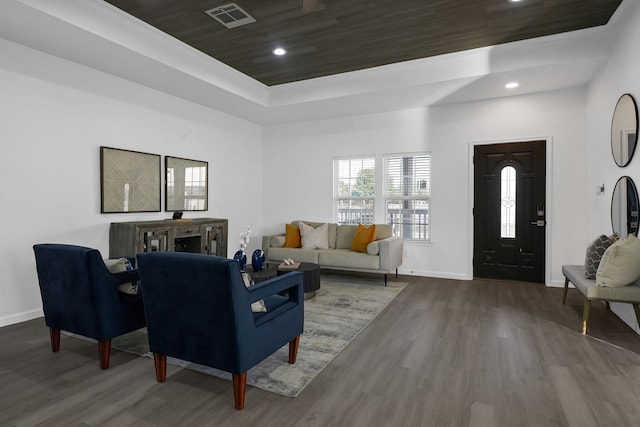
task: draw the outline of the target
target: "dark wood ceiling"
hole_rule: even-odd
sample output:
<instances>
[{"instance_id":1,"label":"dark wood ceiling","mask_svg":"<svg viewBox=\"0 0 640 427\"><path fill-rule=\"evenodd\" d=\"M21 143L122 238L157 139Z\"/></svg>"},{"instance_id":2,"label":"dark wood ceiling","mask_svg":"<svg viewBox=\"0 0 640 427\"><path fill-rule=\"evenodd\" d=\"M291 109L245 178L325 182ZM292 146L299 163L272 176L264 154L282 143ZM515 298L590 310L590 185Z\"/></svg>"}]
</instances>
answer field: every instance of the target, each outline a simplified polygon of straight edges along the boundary
<instances>
[{"instance_id":1,"label":"dark wood ceiling","mask_svg":"<svg viewBox=\"0 0 640 427\"><path fill-rule=\"evenodd\" d=\"M240 0L235 2L255 18L256 22L229 30L203 11L232 2L221 0L104 0L245 74L269 86L482 47L593 27L606 24L623 0L524 0L517 2L498 0ZM289 53L281 58L271 52L277 45L285 48ZM303 14L303 1L314 3L313 12Z\"/></svg>"}]
</instances>

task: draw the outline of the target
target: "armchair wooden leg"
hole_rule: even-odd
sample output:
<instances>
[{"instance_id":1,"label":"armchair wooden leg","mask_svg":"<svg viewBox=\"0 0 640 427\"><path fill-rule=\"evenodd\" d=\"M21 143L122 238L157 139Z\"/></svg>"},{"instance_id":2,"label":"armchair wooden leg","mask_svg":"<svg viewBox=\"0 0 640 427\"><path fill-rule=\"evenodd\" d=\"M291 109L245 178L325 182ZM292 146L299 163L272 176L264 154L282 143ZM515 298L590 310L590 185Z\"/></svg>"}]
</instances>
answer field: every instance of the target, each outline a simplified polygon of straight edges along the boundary
<instances>
[{"instance_id":1,"label":"armchair wooden leg","mask_svg":"<svg viewBox=\"0 0 640 427\"><path fill-rule=\"evenodd\" d=\"M233 391L234 397L234 401L235 409L240 410L244 408L245 395L246 387L246 378L247 374L245 372L240 374L232 373Z\"/></svg>"},{"instance_id":2,"label":"armchair wooden leg","mask_svg":"<svg viewBox=\"0 0 640 427\"><path fill-rule=\"evenodd\" d=\"M167 362L166 355L161 354L157 353L154 353L154 362L157 382L166 382L166 366Z\"/></svg>"},{"instance_id":3,"label":"armchair wooden leg","mask_svg":"<svg viewBox=\"0 0 640 427\"><path fill-rule=\"evenodd\" d=\"M105 370L109 368L110 357L111 339L98 342L99 351L100 369Z\"/></svg>"},{"instance_id":4,"label":"armchair wooden leg","mask_svg":"<svg viewBox=\"0 0 640 427\"><path fill-rule=\"evenodd\" d=\"M568 278L565 278L565 282L564 287L562 298L562 304L565 304L567 295L569 280Z\"/></svg>"},{"instance_id":5,"label":"armchair wooden leg","mask_svg":"<svg viewBox=\"0 0 640 427\"><path fill-rule=\"evenodd\" d=\"M583 314L582 333L585 334L587 333L587 324L590 312L591 300L587 299L585 299Z\"/></svg>"},{"instance_id":6,"label":"armchair wooden leg","mask_svg":"<svg viewBox=\"0 0 640 427\"><path fill-rule=\"evenodd\" d=\"M51 346L52 352L58 352L60 348L60 341L61 331L60 329L50 328L50 336Z\"/></svg>"},{"instance_id":7,"label":"armchair wooden leg","mask_svg":"<svg viewBox=\"0 0 640 427\"><path fill-rule=\"evenodd\" d=\"M289 342L289 360L288 360L290 364L295 364L297 356L298 346L299 346L300 336L298 336Z\"/></svg>"}]
</instances>

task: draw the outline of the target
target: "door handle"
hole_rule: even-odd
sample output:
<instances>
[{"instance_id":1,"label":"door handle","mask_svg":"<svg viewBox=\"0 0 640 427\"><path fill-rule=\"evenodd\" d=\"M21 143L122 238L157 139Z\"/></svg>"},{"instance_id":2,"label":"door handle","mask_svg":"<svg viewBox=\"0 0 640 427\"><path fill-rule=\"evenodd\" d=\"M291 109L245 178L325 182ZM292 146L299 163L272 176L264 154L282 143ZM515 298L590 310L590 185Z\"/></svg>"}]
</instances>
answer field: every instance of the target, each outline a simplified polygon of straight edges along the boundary
<instances>
[{"instance_id":1,"label":"door handle","mask_svg":"<svg viewBox=\"0 0 640 427\"><path fill-rule=\"evenodd\" d=\"M545 225L545 220L536 220L538 221L533 221L529 224L534 225L535 225L539 227L544 227Z\"/></svg>"}]
</instances>

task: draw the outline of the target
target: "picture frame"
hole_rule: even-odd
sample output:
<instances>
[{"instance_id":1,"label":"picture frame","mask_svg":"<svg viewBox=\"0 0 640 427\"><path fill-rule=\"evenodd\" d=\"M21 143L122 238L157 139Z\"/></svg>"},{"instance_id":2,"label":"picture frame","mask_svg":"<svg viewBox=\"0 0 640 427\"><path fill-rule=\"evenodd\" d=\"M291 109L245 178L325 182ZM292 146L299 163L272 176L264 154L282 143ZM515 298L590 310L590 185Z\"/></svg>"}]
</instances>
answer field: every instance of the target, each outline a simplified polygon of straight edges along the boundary
<instances>
[{"instance_id":1,"label":"picture frame","mask_svg":"<svg viewBox=\"0 0 640 427\"><path fill-rule=\"evenodd\" d=\"M116 148L101 146L100 153L101 213L161 212L161 155L154 154Z\"/></svg>"},{"instance_id":2,"label":"picture frame","mask_svg":"<svg viewBox=\"0 0 640 427\"><path fill-rule=\"evenodd\" d=\"M208 210L208 162L171 156L165 156L165 211L170 212L197 211L204 211Z\"/></svg>"}]
</instances>

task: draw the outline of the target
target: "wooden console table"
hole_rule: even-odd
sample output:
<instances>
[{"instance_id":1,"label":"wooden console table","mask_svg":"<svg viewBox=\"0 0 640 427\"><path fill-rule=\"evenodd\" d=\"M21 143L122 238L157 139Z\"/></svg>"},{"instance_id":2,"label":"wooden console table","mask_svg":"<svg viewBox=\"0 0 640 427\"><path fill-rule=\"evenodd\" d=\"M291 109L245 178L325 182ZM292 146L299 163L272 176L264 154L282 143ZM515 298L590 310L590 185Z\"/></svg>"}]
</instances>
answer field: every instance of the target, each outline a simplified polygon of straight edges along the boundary
<instances>
[{"instance_id":1,"label":"wooden console table","mask_svg":"<svg viewBox=\"0 0 640 427\"><path fill-rule=\"evenodd\" d=\"M140 221L111 223L109 239L109 258L128 257L135 257L136 253L155 251L175 251L201 253L227 257L228 220L215 218L199 218L195 219Z\"/></svg>"}]
</instances>

